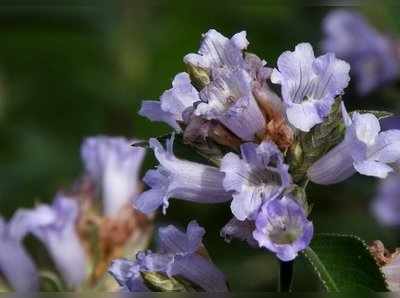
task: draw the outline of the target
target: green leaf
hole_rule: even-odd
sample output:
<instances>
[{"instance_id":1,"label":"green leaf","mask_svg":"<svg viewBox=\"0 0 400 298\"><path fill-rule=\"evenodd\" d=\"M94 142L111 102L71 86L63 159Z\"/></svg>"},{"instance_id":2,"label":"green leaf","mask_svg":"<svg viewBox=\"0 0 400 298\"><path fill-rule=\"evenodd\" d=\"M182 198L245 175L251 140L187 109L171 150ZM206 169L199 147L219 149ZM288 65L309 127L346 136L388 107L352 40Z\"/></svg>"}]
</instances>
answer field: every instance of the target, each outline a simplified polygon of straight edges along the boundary
<instances>
[{"instance_id":1,"label":"green leaf","mask_svg":"<svg viewBox=\"0 0 400 298\"><path fill-rule=\"evenodd\" d=\"M361 114L370 113L374 115L379 119L381 119L393 116L394 114L390 112L385 111L367 110L356 110L350 113L351 114L357 112Z\"/></svg>"},{"instance_id":2,"label":"green leaf","mask_svg":"<svg viewBox=\"0 0 400 298\"><path fill-rule=\"evenodd\" d=\"M341 110L341 98L338 97L332 107L331 111L326 120L322 123L313 127L308 133L302 132L299 133L294 144L290 149L288 157L290 167L290 171L295 182L298 183L303 183L308 169L311 165L337 144L342 141L345 133L345 126L343 122Z\"/></svg>"},{"instance_id":3,"label":"green leaf","mask_svg":"<svg viewBox=\"0 0 400 298\"><path fill-rule=\"evenodd\" d=\"M353 235L323 234L317 234L314 238L310 247L302 253L310 263L325 287L330 292L361 290L380 291L388 291L387 286L383 275L370 252L365 242Z\"/></svg>"}]
</instances>

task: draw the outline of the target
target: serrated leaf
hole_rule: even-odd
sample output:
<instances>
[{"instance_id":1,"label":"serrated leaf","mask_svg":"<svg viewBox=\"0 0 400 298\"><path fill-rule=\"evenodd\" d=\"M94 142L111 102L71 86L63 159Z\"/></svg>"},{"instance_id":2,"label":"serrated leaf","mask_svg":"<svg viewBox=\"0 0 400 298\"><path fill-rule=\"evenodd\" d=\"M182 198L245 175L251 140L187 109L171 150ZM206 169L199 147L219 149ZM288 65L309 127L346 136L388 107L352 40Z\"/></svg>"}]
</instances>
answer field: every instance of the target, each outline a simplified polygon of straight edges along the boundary
<instances>
[{"instance_id":1,"label":"serrated leaf","mask_svg":"<svg viewBox=\"0 0 400 298\"><path fill-rule=\"evenodd\" d=\"M293 178L296 183L301 183L305 177L309 167L333 147L342 141L345 133L345 126L343 122L341 108L341 99L339 96L333 105L330 113L326 120L322 123L313 127L308 133L301 132L298 135L295 142L291 148L288 159L289 159L290 169Z\"/></svg>"},{"instance_id":2,"label":"serrated leaf","mask_svg":"<svg viewBox=\"0 0 400 298\"><path fill-rule=\"evenodd\" d=\"M310 248L306 249L303 254L310 263L324 285L327 291L331 292L360 290L379 291L387 291L387 286L383 275L370 252L365 242L353 235L323 234L317 234L312 241Z\"/></svg>"},{"instance_id":3,"label":"serrated leaf","mask_svg":"<svg viewBox=\"0 0 400 298\"><path fill-rule=\"evenodd\" d=\"M390 112L385 111L367 110L356 110L350 113L351 114L357 112L361 114L369 113L375 115L379 120L382 119L393 116L394 114Z\"/></svg>"}]
</instances>

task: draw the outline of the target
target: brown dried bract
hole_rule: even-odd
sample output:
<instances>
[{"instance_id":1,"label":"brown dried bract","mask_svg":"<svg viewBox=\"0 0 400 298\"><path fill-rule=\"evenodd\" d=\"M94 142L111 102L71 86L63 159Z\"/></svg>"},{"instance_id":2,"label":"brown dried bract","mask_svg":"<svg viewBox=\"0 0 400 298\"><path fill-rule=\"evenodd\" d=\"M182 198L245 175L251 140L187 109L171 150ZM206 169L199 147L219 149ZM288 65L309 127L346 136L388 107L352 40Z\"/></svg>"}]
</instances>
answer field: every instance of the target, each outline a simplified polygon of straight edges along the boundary
<instances>
[{"instance_id":1,"label":"brown dried bract","mask_svg":"<svg viewBox=\"0 0 400 298\"><path fill-rule=\"evenodd\" d=\"M77 225L78 233L83 244L94 265L91 275L90 281L93 286L104 274L107 270L112 260L118 258L122 257L127 244L130 243L142 243L142 239L147 238L150 234L152 230L151 218L134 209L128 204L121 209L116 217L107 217L99 215L94 209L90 201L83 199L81 202L81 213Z\"/></svg>"},{"instance_id":2,"label":"brown dried bract","mask_svg":"<svg viewBox=\"0 0 400 298\"><path fill-rule=\"evenodd\" d=\"M386 249L381 241L377 240L376 240L368 247L371 254L372 254L376 261L379 266L382 267L391 263L394 259L400 255L400 249L398 248L392 253L390 253L390 251Z\"/></svg>"},{"instance_id":3,"label":"brown dried bract","mask_svg":"<svg viewBox=\"0 0 400 298\"><path fill-rule=\"evenodd\" d=\"M289 127L285 118L282 103L280 98L273 92L269 88L266 84L262 85L258 82L254 82L253 91L254 95L258 102L260 107L263 111L266 118L267 124L265 131L257 136L262 140L272 140L280 149L285 150L289 148L292 144L294 140L293 130Z\"/></svg>"}]
</instances>

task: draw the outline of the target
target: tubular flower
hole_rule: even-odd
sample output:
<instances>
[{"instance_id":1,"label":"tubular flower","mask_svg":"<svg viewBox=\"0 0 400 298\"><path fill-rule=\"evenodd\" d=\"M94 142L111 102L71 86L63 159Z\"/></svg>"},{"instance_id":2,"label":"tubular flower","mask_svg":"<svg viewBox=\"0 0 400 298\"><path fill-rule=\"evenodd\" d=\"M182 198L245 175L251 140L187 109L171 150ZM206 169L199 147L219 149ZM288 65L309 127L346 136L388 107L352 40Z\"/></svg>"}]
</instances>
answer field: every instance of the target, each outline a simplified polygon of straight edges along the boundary
<instances>
[{"instance_id":1,"label":"tubular flower","mask_svg":"<svg viewBox=\"0 0 400 298\"><path fill-rule=\"evenodd\" d=\"M239 67L243 66L244 62L242 51L247 48L249 43L246 38L246 32L244 31L234 34L230 40L215 30L212 29L203 35L203 39L198 54L189 54L184 57L184 62L189 63L197 67L209 70L212 69L226 66L231 67Z\"/></svg>"},{"instance_id":2,"label":"tubular flower","mask_svg":"<svg viewBox=\"0 0 400 298\"><path fill-rule=\"evenodd\" d=\"M188 224L186 233L180 231L172 225L159 229L159 252L155 253L148 251L138 253L135 261L131 261L124 259L115 260L110 267L109 271L123 288L131 292L139 292L150 291L143 279L143 273L154 272L163 274L170 278L175 276L179 276L199 287L204 291L209 292L226 292L227 288L224 276L213 263L205 257L201 256L198 252L202 247L202 239L206 231L194 221Z\"/></svg>"},{"instance_id":3,"label":"tubular flower","mask_svg":"<svg viewBox=\"0 0 400 298\"><path fill-rule=\"evenodd\" d=\"M200 92L200 97L202 101L195 110L195 114L203 117L209 120L214 119L218 120L241 139L247 141L251 141L255 139L257 133L262 132L265 128L266 124L265 119L252 93L252 79L248 73L243 69L231 70L222 69L214 72L213 81Z\"/></svg>"},{"instance_id":4,"label":"tubular flower","mask_svg":"<svg viewBox=\"0 0 400 298\"><path fill-rule=\"evenodd\" d=\"M231 194L225 190L222 184L224 174L217 168L197 163L176 158L173 152L173 144L174 136L166 142L166 151L163 147L156 139L150 139L149 145L154 151L156 157L160 164L156 170L149 170L146 174L143 180L151 189L143 193L133 200L134 206L145 214L155 211L158 207L163 206L164 214L169 204L168 200L172 197L179 199L201 203L218 203L227 201L231 199Z\"/></svg>"},{"instance_id":5,"label":"tubular flower","mask_svg":"<svg viewBox=\"0 0 400 298\"><path fill-rule=\"evenodd\" d=\"M329 53L315 58L312 46L308 43L301 43L296 46L294 52L287 51L280 55L277 62L278 68L273 70L271 77L273 83L281 85L282 95L286 108L286 114L289 122L295 127L303 131L307 132L314 126L324 121L324 118L329 114L332 105L336 96L341 94L343 90L348 84L350 79L349 74L350 68L349 64L342 60L337 59L333 53Z\"/></svg>"},{"instance_id":6,"label":"tubular flower","mask_svg":"<svg viewBox=\"0 0 400 298\"><path fill-rule=\"evenodd\" d=\"M40 205L36 208L32 210L19 210L15 215L15 221L21 226L23 226L43 243L52 257L59 271L62 275L66 283L71 289L79 286L86 276L87 261L84 249L80 242L75 226L78 214L78 203L73 199L59 195L51 206L45 205Z\"/></svg>"},{"instance_id":7,"label":"tubular flower","mask_svg":"<svg viewBox=\"0 0 400 298\"><path fill-rule=\"evenodd\" d=\"M291 178L288 172L288 167L283 161L283 156L281 152L275 144L269 141L265 141L259 145L252 143L246 143L241 146L241 158L234 153L229 153L224 156L221 163L221 171L225 173L223 184L227 191L233 191L233 199L231 205L232 212L238 220L253 219L261 206L265 201L273 199L280 195L291 183Z\"/></svg>"},{"instance_id":8,"label":"tubular flower","mask_svg":"<svg viewBox=\"0 0 400 298\"><path fill-rule=\"evenodd\" d=\"M261 211L258 215L255 222L256 229L253 233L254 238L258 243L260 247L263 247L275 253L278 258L283 261L288 261L292 260L297 256L298 252L308 247L311 241L313 234L313 224L306 217L304 210L295 200L287 196L268 201L263 204Z\"/></svg>"},{"instance_id":9,"label":"tubular flower","mask_svg":"<svg viewBox=\"0 0 400 298\"><path fill-rule=\"evenodd\" d=\"M374 115L369 113L361 114L354 112L351 119L348 115L343 105L344 118L347 126L345 138L342 142L313 164L308 171L308 176L310 180L318 184L332 184L340 182L348 178L357 171L361 174L381 178L385 178L388 174L394 170L395 163L400 160L400 130L389 130L381 132L379 121Z\"/></svg>"}]
</instances>

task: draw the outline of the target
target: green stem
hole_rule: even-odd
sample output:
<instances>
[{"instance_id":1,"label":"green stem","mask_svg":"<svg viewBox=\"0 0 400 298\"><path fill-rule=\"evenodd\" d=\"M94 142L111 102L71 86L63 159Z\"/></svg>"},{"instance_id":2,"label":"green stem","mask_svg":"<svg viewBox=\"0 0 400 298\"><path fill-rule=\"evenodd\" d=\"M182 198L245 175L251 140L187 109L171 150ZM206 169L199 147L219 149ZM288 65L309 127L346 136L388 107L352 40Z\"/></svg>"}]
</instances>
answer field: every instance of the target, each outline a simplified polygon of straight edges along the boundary
<instances>
[{"instance_id":1,"label":"green stem","mask_svg":"<svg viewBox=\"0 0 400 298\"><path fill-rule=\"evenodd\" d=\"M291 290L292 281L293 277L293 269L294 261L285 262L281 261L280 262L280 267L279 278L278 291L281 292L290 292Z\"/></svg>"}]
</instances>

